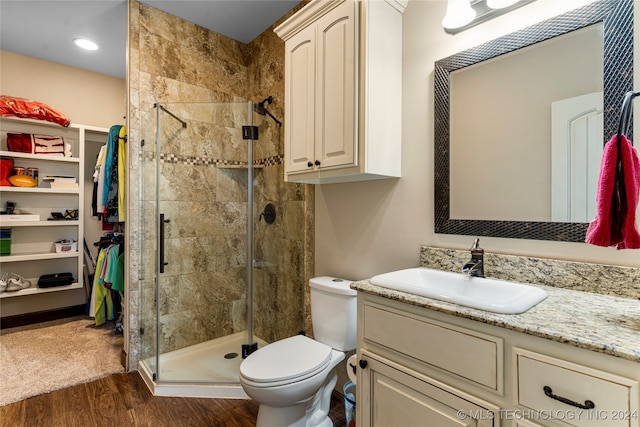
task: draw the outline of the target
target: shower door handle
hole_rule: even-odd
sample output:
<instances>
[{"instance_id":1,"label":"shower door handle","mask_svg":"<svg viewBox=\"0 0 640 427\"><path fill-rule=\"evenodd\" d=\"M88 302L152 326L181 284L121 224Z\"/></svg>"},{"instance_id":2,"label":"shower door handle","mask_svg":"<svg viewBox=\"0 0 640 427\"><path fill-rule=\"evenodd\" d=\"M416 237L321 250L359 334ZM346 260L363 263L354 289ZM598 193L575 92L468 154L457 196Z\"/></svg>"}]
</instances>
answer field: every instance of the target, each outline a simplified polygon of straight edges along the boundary
<instances>
[{"instance_id":1,"label":"shower door handle","mask_svg":"<svg viewBox=\"0 0 640 427\"><path fill-rule=\"evenodd\" d=\"M169 219L165 219L165 214L160 214L160 218L159 243L160 247L159 248L159 262L160 260L159 271L160 273L164 273L164 267L169 264L165 260L165 225L171 221Z\"/></svg>"}]
</instances>

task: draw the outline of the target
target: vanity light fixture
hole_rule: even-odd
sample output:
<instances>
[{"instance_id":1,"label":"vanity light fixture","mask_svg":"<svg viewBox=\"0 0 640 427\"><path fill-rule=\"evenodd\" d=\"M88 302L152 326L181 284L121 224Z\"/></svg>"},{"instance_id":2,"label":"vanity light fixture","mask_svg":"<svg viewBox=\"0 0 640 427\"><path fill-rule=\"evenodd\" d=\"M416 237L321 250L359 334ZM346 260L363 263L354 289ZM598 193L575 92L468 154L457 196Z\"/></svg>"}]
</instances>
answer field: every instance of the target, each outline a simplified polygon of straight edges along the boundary
<instances>
[{"instance_id":1,"label":"vanity light fixture","mask_svg":"<svg viewBox=\"0 0 640 427\"><path fill-rule=\"evenodd\" d=\"M448 0L447 11L442 23L444 28L447 33L454 34L465 30L493 18L516 9L536 0Z\"/></svg>"},{"instance_id":2,"label":"vanity light fixture","mask_svg":"<svg viewBox=\"0 0 640 427\"><path fill-rule=\"evenodd\" d=\"M471 7L470 0L448 0L446 16L442 19L442 26L448 30L452 30L463 27L472 22L476 16L476 11Z\"/></svg>"},{"instance_id":3,"label":"vanity light fixture","mask_svg":"<svg viewBox=\"0 0 640 427\"><path fill-rule=\"evenodd\" d=\"M518 2L520 0L487 0L487 6L492 9L500 9L511 6L512 5Z\"/></svg>"},{"instance_id":4,"label":"vanity light fixture","mask_svg":"<svg viewBox=\"0 0 640 427\"><path fill-rule=\"evenodd\" d=\"M88 50L96 50L99 48L97 44L87 39L83 38L75 38L73 41L75 45L83 49Z\"/></svg>"}]
</instances>

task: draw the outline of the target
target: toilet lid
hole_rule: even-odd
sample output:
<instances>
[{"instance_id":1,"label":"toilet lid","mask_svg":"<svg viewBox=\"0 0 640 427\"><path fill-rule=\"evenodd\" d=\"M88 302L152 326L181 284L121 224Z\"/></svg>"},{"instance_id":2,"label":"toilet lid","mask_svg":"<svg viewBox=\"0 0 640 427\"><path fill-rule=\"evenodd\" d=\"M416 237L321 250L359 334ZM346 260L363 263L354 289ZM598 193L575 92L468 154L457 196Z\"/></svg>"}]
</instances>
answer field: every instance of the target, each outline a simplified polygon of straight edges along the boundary
<instances>
[{"instance_id":1,"label":"toilet lid","mask_svg":"<svg viewBox=\"0 0 640 427\"><path fill-rule=\"evenodd\" d=\"M303 376L327 365L331 359L332 349L328 346L304 336L300 335L287 338L268 345L253 353L242 362L240 369L242 376L255 382L275 382Z\"/></svg>"}]
</instances>

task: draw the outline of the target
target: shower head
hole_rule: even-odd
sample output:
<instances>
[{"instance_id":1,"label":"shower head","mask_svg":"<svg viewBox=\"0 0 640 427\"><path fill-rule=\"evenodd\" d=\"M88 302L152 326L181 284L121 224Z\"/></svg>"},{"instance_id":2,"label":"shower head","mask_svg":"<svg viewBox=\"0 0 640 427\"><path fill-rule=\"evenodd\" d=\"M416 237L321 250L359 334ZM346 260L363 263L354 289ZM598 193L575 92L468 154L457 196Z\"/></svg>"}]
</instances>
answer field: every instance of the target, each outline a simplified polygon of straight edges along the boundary
<instances>
[{"instance_id":1,"label":"shower head","mask_svg":"<svg viewBox=\"0 0 640 427\"><path fill-rule=\"evenodd\" d=\"M254 112L255 112L260 115L266 116L267 115L271 117L279 126L282 126L282 123L278 120L266 109L265 104L271 104L273 101L273 97L269 96L262 101L256 104L254 104Z\"/></svg>"},{"instance_id":2,"label":"shower head","mask_svg":"<svg viewBox=\"0 0 640 427\"><path fill-rule=\"evenodd\" d=\"M254 111L259 114L262 115L266 115L267 111L265 107L265 102L266 104L270 104L274 101L273 100L272 96L268 96L270 97L266 98L262 101L256 104L254 104Z\"/></svg>"}]
</instances>

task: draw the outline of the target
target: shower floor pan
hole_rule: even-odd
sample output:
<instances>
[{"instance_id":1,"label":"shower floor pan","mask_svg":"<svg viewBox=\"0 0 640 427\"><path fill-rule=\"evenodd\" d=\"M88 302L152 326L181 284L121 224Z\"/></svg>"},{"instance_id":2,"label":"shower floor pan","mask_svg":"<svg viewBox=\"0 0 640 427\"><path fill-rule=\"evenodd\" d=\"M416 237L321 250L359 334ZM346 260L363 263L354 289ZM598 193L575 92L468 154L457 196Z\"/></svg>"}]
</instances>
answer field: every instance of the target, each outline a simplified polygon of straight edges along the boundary
<instances>
[{"instance_id":1,"label":"shower floor pan","mask_svg":"<svg viewBox=\"0 0 640 427\"><path fill-rule=\"evenodd\" d=\"M246 332L241 332L212 340L164 354L160 355L159 363L160 367L158 378L154 381L153 377L156 361L155 357L149 358L139 362L139 371L143 379L152 393L159 396L203 397L224 398L249 398L239 384L239 367L243 359L241 355L242 344L246 344ZM255 338L259 349L268 343L262 340Z\"/></svg>"}]
</instances>

